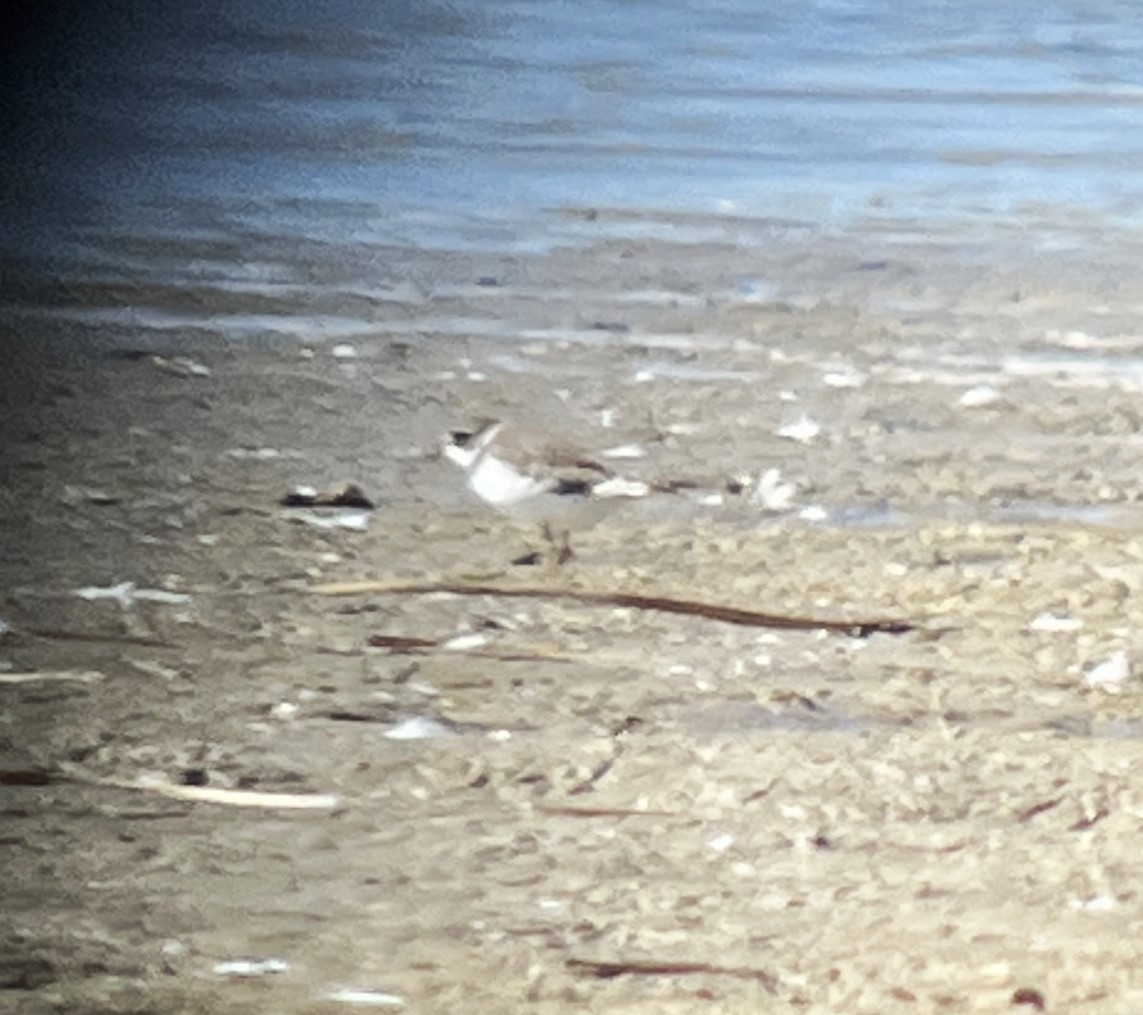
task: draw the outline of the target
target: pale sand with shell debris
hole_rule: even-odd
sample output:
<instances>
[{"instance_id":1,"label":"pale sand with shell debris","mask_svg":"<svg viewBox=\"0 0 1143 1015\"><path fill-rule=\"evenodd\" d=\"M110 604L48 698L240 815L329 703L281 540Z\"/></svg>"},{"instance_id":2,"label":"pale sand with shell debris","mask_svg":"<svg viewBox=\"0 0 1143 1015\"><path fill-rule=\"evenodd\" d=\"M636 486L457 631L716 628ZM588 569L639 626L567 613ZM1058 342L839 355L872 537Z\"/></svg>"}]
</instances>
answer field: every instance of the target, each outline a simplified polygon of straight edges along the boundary
<instances>
[{"instance_id":1,"label":"pale sand with shell debris","mask_svg":"<svg viewBox=\"0 0 1143 1015\"><path fill-rule=\"evenodd\" d=\"M76 332L40 321L6 391L0 608L3 716L5 923L0 949L5 1010L334 1012L365 1003L420 1012L872 1012L1036 1010L1121 1013L1143 1005L1139 896L1143 695L1133 673L1112 687L1085 682L1083 669L1122 652L1137 667L1141 407L1133 324L1143 293L1099 265L1013 268L940 261L903 249L872 271L865 252L784 253L627 245L537 259L515 269L537 285L585 292L606 276L617 293L667 292L754 270L786 294L770 302L635 300L550 312L549 327L598 342L413 335L420 317L353 342L355 356L286 341L234 347L171 334L159 361L113 353L138 346L130 331ZM446 428L468 417L522 412L539 398L560 404L588 438L637 441L648 453L622 464L634 480L693 479L700 487L631 506L577 539L578 559L562 570L508 567L535 534L470 501L436 448ZM692 600L801 617L910 619L921 629L899 635L770 630L576 599L318 592L327 583L467 580ZM362 530L296 521L276 503L296 483L323 489L351 479L379 503ZM771 514L726 482L774 467L796 488L788 513ZM497 313L535 332L537 308L512 303L514 279L495 294L499 311L454 296L448 314ZM73 593L131 581L133 592L85 599ZM778 435L804 418L820 427L803 441Z\"/></svg>"}]
</instances>

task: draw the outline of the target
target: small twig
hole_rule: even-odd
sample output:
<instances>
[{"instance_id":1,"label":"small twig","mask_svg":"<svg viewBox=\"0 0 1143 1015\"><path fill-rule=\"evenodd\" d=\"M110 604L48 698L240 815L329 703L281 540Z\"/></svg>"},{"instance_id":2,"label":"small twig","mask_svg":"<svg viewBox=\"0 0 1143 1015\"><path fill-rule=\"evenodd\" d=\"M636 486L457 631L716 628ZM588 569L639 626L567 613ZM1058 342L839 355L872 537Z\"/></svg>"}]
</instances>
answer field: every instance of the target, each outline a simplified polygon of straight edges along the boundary
<instances>
[{"instance_id":1,"label":"small twig","mask_svg":"<svg viewBox=\"0 0 1143 1015\"><path fill-rule=\"evenodd\" d=\"M393 722L393 716L387 712L382 714L344 709L335 709L319 714L319 717L336 722L389 724Z\"/></svg>"},{"instance_id":2,"label":"small twig","mask_svg":"<svg viewBox=\"0 0 1143 1015\"><path fill-rule=\"evenodd\" d=\"M378 582L320 584L313 589L318 595L343 596L372 593L418 595L444 593L465 596L496 596L514 598L566 599L587 604L619 607L693 616L733 625L794 630L826 630L861 638L877 633L902 634L916 629L912 622L888 618L879 618L853 621L785 616L702 602L628 593L598 593L573 590L530 587L506 587L445 582L398 584Z\"/></svg>"},{"instance_id":3,"label":"small twig","mask_svg":"<svg viewBox=\"0 0 1143 1015\"><path fill-rule=\"evenodd\" d=\"M1041 814L1053 809L1058 806L1063 802L1063 796L1038 803L1024 810L1017 815L1018 822L1023 823L1027 823L1035 817Z\"/></svg>"},{"instance_id":4,"label":"small twig","mask_svg":"<svg viewBox=\"0 0 1143 1015\"><path fill-rule=\"evenodd\" d=\"M779 782L779 778L775 778L766 785L750 793L741 800L742 804L752 803L765 797L772 791Z\"/></svg>"},{"instance_id":5,"label":"small twig","mask_svg":"<svg viewBox=\"0 0 1143 1015\"><path fill-rule=\"evenodd\" d=\"M586 778L570 789L569 796L581 795L592 791L594 787L614 766L618 758L618 752L605 759L594 768Z\"/></svg>"},{"instance_id":6,"label":"small twig","mask_svg":"<svg viewBox=\"0 0 1143 1015\"><path fill-rule=\"evenodd\" d=\"M736 978L758 980L771 992L777 987L777 980L774 975L764 970L747 967L725 967L702 962L639 960L600 961L572 958L567 960L567 967L572 970L585 973L603 979L609 979L624 975L649 975L670 976L698 974L728 976Z\"/></svg>"},{"instance_id":7,"label":"small twig","mask_svg":"<svg viewBox=\"0 0 1143 1015\"><path fill-rule=\"evenodd\" d=\"M429 639L407 636L374 634L368 638L368 644L372 647L388 649L391 654L425 654L430 649L438 647L442 642L438 639Z\"/></svg>"},{"instance_id":8,"label":"small twig","mask_svg":"<svg viewBox=\"0 0 1143 1015\"><path fill-rule=\"evenodd\" d=\"M446 640L436 640L413 637L383 635L377 634L369 637L367 644L371 647L385 649L388 655L427 656L438 650L448 651ZM471 649L451 654L468 657L483 658L501 662L574 662L573 658L567 655L538 649L521 649L510 652L503 653L490 649Z\"/></svg>"},{"instance_id":9,"label":"small twig","mask_svg":"<svg viewBox=\"0 0 1143 1015\"><path fill-rule=\"evenodd\" d=\"M644 810L625 808L591 807L579 807L552 805L539 805L534 808L540 813L556 816L581 817L614 817L618 818L627 817L678 817L678 812L659 810Z\"/></svg>"},{"instance_id":10,"label":"small twig","mask_svg":"<svg viewBox=\"0 0 1143 1015\"><path fill-rule=\"evenodd\" d=\"M178 647L172 643L148 637L84 631L76 631L60 629L32 628L15 628L15 633L24 634L41 639L79 641L128 645L153 648L172 649Z\"/></svg>"},{"instance_id":11,"label":"small twig","mask_svg":"<svg viewBox=\"0 0 1143 1015\"><path fill-rule=\"evenodd\" d=\"M22 769L0 769L0 785L7 786L39 787L50 785L54 780L52 774L45 769L30 767Z\"/></svg>"}]
</instances>

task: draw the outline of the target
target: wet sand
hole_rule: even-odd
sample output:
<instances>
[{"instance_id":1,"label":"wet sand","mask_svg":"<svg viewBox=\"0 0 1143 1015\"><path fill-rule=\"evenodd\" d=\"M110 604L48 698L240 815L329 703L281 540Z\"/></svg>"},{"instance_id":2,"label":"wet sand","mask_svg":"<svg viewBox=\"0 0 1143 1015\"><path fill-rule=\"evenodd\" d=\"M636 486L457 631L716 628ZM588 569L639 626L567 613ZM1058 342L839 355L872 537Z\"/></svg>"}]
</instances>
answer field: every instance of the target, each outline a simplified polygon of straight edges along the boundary
<instances>
[{"instance_id":1,"label":"wet sand","mask_svg":"<svg viewBox=\"0 0 1143 1015\"><path fill-rule=\"evenodd\" d=\"M1136 651L1143 485L1138 472L1143 289L1118 262L1042 257L1019 268L898 248L790 250L616 242L524 260L407 254L390 275L433 279L406 299L363 300L347 351L300 336L224 342L199 326L142 331L115 320L26 317L4 327L15 360L4 389L0 675L4 717L2 755L0 785L6 889L0 999L11 1012L342 1011L357 1007L336 990L376 991L358 1002L412 1012L997 1011L1122 1012L1143 1002L1136 838L1143 802L1131 778L1143 752L1143 697L1133 677L1116 689L1089 686L1083 667ZM636 504L576 538L577 559L562 569L510 565L538 536L472 502L436 446L447 427L485 415L535 415L535 409L602 447L637 441L648 455L622 463L632 479L692 481L696 487ZM801 617L911 620L917 631L860 638L820 631L774 631L556 598L320 592L325 584L357 582L454 582L667 596ZM378 502L364 530L319 527L277 506L295 483L325 488L353 480ZM162 795L154 784L338 797L332 811L245 807ZM767 512L730 481L773 467L796 488L790 511ZM126 295L84 290L58 294L76 306L115 310ZM282 970L241 978L215 969L234 959L278 960ZM84 599L74 593L130 581L141 599ZM417 716L437 723L429 739L394 739ZM821 430L804 442L777 433L806 418ZM431 643L371 646L374 636Z\"/></svg>"}]
</instances>

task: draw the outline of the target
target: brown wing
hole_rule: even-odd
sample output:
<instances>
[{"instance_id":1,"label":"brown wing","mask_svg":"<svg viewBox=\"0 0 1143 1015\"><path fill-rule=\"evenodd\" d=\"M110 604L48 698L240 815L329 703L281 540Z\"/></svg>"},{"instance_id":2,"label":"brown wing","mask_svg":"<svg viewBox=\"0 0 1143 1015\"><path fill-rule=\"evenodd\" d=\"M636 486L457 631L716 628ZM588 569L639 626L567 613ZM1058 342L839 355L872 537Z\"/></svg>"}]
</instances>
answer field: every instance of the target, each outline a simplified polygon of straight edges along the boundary
<instances>
[{"instance_id":1,"label":"brown wing","mask_svg":"<svg viewBox=\"0 0 1143 1015\"><path fill-rule=\"evenodd\" d=\"M595 478L612 476L613 472L603 464L586 455L583 450L553 438L549 435L509 424L496 436L497 454L511 460L523 469L534 472L557 472L575 479L575 473Z\"/></svg>"}]
</instances>

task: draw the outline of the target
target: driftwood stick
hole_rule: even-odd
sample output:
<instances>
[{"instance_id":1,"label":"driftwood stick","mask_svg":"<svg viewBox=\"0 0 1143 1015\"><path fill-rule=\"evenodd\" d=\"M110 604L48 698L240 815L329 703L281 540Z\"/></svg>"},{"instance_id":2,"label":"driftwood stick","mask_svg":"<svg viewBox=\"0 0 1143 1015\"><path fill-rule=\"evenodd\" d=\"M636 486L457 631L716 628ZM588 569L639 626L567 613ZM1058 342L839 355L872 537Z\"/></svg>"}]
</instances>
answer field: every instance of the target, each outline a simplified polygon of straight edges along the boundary
<instances>
[{"instance_id":1,"label":"driftwood stick","mask_svg":"<svg viewBox=\"0 0 1143 1015\"><path fill-rule=\"evenodd\" d=\"M696 601L628 593L607 593L535 587L507 587L447 582L397 584L365 581L350 583L335 583L316 586L314 590L318 595L343 596L374 593L417 595L443 593L465 596L494 596L515 598L562 599L593 605L620 607L691 616L734 625L792 630L825 630L862 638L878 633L903 634L915 629L913 622L891 618L875 618L859 620L845 620L779 615Z\"/></svg>"}]
</instances>

